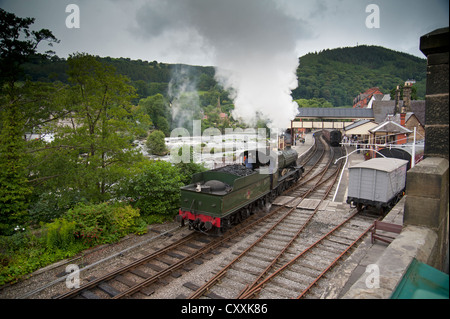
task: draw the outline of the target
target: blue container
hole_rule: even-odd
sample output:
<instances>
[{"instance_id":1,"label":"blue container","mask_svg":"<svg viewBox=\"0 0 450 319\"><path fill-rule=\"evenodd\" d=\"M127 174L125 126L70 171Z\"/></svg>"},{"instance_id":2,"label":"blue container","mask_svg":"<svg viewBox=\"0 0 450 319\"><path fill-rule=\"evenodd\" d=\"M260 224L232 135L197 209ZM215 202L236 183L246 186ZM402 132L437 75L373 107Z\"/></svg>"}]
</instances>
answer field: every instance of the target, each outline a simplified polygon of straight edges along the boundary
<instances>
[{"instance_id":1,"label":"blue container","mask_svg":"<svg viewBox=\"0 0 450 319\"><path fill-rule=\"evenodd\" d=\"M442 272L426 264L420 262L415 259L414 258L396 289L391 296L391 299L449 299L449 275Z\"/></svg>"}]
</instances>

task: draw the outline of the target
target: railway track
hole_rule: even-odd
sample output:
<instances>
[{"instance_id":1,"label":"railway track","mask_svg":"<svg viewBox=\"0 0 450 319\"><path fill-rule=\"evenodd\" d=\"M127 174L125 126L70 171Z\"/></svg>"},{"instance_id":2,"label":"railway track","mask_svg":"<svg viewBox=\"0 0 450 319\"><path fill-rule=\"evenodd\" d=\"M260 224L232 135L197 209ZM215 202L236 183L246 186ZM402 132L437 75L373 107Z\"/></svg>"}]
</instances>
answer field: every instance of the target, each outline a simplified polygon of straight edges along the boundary
<instances>
[{"instance_id":1,"label":"railway track","mask_svg":"<svg viewBox=\"0 0 450 319\"><path fill-rule=\"evenodd\" d=\"M373 223L373 219L360 216L356 217L356 211L351 211L342 216L336 216L334 221L330 222L329 217L325 217L320 209L333 188L341 167L333 167L332 163L334 158L339 156L332 148L328 154L319 147L317 156L312 156L313 162L308 172L313 172L310 178L301 182L284 193L293 195L287 198L278 209L285 210L279 220L257 238L254 242L241 252L230 262L217 271L215 275L202 286L198 286L194 283L186 283L185 287L195 290L188 298L254 298L260 296L264 298L285 298L302 297L312 290L328 270L352 248L367 232ZM315 194L320 187L325 191L320 193L320 200L315 201L315 209L298 209L308 196ZM316 293L312 296L317 298L320 294Z\"/></svg>"},{"instance_id":2,"label":"railway track","mask_svg":"<svg viewBox=\"0 0 450 319\"><path fill-rule=\"evenodd\" d=\"M212 258L207 254L218 254L221 247L227 247L226 243L237 237L259 222L260 214L255 214L246 220L246 222L230 231L225 236L217 238L209 237L199 233L193 232L171 244L145 256L123 267L117 269L98 278L91 278L90 282L78 288L56 297L55 299L68 299L72 298L85 299L118 299L132 296L138 293L146 296L150 296L158 289L166 284L170 277L175 278L180 277L183 271L190 271L197 265L201 265L206 260ZM266 214L263 218L267 218Z\"/></svg>"},{"instance_id":3,"label":"railway track","mask_svg":"<svg viewBox=\"0 0 450 319\"><path fill-rule=\"evenodd\" d=\"M287 251L279 267L273 272L262 278L255 281L241 292L238 297L247 299L256 297L265 298L304 298L306 294L311 293L313 298L320 298L321 291L319 287L315 292L311 290L319 281L372 227L373 221L355 218L357 211L352 211L350 216L323 235L320 231L316 231L313 235L311 232L304 232L296 245L292 245L289 251ZM325 226L321 229L328 229ZM301 253L295 254L298 250Z\"/></svg>"},{"instance_id":4,"label":"railway track","mask_svg":"<svg viewBox=\"0 0 450 319\"><path fill-rule=\"evenodd\" d=\"M77 289L72 290L64 294L57 297L57 299L76 298L86 298L90 299L105 298L117 299L121 298L130 297L134 295L139 298L139 294L144 294L146 297L151 295L168 281L170 277L179 277L183 271L188 271L203 263L203 259L209 259L208 254L214 254L219 252L220 247L227 247L227 242L231 241L242 234L248 235L252 230L255 231L258 225L265 220L269 220L279 212L275 210L270 213L262 217L257 214L252 216L244 223L235 227L226 233L223 237L217 238L208 237L198 233L192 233L174 243L99 278L92 278L90 282Z\"/></svg>"},{"instance_id":5,"label":"railway track","mask_svg":"<svg viewBox=\"0 0 450 319\"><path fill-rule=\"evenodd\" d=\"M254 214L243 223L234 227L221 237L210 237L197 233L193 233L124 267L118 269L99 278L92 278L89 283L57 297L58 299L73 298L150 298L171 281L214 258L214 255L233 245L253 236L259 237L253 244L244 249L203 286L192 282L186 282L182 285L193 291L190 298L254 298L258 297L279 298L293 298L292 292L287 295L286 291L299 291L307 281L295 281L293 273L299 273L299 268L312 263L317 268L318 263L307 259L333 252L342 251L339 258L334 256L329 258L338 260L351 248L342 246L348 243L354 235L363 236L360 228L369 227L374 220L360 220L353 216L336 216L336 224L330 223L322 214L321 208L332 190L341 167L332 164L333 159L342 155L333 153L337 149L330 148L324 143L316 143L315 151L305 160L306 171L300 182L284 192L281 198L283 202L266 214ZM313 291L320 279L327 272L320 269L306 271L312 278L308 292ZM298 209L298 204L306 200L315 201L315 208ZM330 227L334 227L331 233L324 234ZM311 296L317 296L317 292L313 292ZM306 246L313 244L315 248ZM306 294L301 290L302 297Z\"/></svg>"}]
</instances>

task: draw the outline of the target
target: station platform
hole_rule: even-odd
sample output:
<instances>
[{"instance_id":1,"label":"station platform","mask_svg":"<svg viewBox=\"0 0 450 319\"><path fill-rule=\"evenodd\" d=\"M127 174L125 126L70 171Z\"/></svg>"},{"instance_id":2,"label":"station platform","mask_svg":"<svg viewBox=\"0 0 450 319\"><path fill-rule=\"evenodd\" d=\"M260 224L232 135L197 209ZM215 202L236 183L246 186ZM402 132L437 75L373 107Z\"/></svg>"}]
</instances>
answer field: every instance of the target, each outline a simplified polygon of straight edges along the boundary
<instances>
[{"instance_id":1,"label":"station platform","mask_svg":"<svg viewBox=\"0 0 450 319\"><path fill-rule=\"evenodd\" d=\"M296 141L296 145L293 145L292 148L298 152L300 158L306 154L307 154L310 149L314 146L315 141L312 135L312 133L307 133L309 134L305 134L304 139L305 140L303 144L303 142Z\"/></svg>"},{"instance_id":2,"label":"station platform","mask_svg":"<svg viewBox=\"0 0 450 319\"><path fill-rule=\"evenodd\" d=\"M328 277L332 279L328 287L320 299L385 299L394 298L397 288L410 267L412 260L426 260L427 256L431 254L432 248L436 240L434 232L426 228L403 225L403 219L406 196L404 196L381 221L403 226L402 232L398 234L388 233L395 238L390 244L377 240L372 242L370 233L364 237L358 246L347 259L336 266ZM355 151L355 147L345 146L348 156L341 159L345 164L339 183L334 195L333 205L328 205L328 209L334 206L336 210L350 210L350 205L346 203L348 184L348 168L365 160L363 153ZM307 152L315 144L311 133L305 136L305 143L299 143L292 147L298 151L300 157Z\"/></svg>"},{"instance_id":3,"label":"station platform","mask_svg":"<svg viewBox=\"0 0 450 319\"><path fill-rule=\"evenodd\" d=\"M346 203L347 194L348 178L348 167L355 165L364 161L364 156L362 152L357 152L355 146L345 146L346 155L349 155L339 160L344 162L344 170L339 179L338 183L339 183L333 198L333 202L342 203ZM307 154L310 149L314 146L315 141L312 135L314 133L305 134L305 143L296 142L298 144L291 147L298 152L300 159Z\"/></svg>"}]
</instances>

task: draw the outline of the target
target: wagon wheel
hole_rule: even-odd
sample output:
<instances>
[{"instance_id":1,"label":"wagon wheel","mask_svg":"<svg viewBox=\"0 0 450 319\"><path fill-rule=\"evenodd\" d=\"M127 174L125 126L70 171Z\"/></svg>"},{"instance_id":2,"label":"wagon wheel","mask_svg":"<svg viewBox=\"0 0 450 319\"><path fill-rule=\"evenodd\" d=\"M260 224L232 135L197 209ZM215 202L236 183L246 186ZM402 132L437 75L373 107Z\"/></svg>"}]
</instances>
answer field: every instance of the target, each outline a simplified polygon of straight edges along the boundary
<instances>
[{"instance_id":1,"label":"wagon wheel","mask_svg":"<svg viewBox=\"0 0 450 319\"><path fill-rule=\"evenodd\" d=\"M363 209L363 204L361 203L357 203L356 206L358 212L361 212Z\"/></svg>"}]
</instances>

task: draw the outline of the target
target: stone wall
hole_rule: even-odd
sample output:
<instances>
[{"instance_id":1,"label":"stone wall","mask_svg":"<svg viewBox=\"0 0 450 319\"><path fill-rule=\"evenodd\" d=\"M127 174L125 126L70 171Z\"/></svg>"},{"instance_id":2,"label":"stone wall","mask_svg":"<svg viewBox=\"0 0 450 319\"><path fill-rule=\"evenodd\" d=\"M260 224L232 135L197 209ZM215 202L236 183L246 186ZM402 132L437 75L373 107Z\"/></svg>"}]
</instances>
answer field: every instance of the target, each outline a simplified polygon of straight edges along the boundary
<instances>
[{"instance_id":1,"label":"stone wall","mask_svg":"<svg viewBox=\"0 0 450 319\"><path fill-rule=\"evenodd\" d=\"M449 27L438 29L420 38L420 49L427 57L427 74L425 124L426 141L425 146L425 157L431 156L442 157L449 159Z\"/></svg>"},{"instance_id":2,"label":"stone wall","mask_svg":"<svg viewBox=\"0 0 450 319\"><path fill-rule=\"evenodd\" d=\"M428 263L439 270L448 272L448 249L449 245L448 238L448 208L449 202L448 198L449 194L449 160L437 157L427 157L407 172L406 197L403 222L404 226L411 225L425 227L435 232L438 237L437 248L434 255Z\"/></svg>"},{"instance_id":3,"label":"stone wall","mask_svg":"<svg viewBox=\"0 0 450 319\"><path fill-rule=\"evenodd\" d=\"M408 225L425 227L437 233L437 248L433 257L429 262L431 266L448 273L449 225L449 112L449 27L438 29L420 38L420 49L427 57L427 76L425 122L425 147L424 160L408 171L407 176L405 209L404 214L404 226Z\"/></svg>"}]
</instances>

